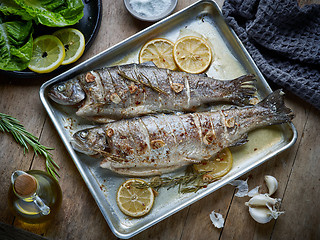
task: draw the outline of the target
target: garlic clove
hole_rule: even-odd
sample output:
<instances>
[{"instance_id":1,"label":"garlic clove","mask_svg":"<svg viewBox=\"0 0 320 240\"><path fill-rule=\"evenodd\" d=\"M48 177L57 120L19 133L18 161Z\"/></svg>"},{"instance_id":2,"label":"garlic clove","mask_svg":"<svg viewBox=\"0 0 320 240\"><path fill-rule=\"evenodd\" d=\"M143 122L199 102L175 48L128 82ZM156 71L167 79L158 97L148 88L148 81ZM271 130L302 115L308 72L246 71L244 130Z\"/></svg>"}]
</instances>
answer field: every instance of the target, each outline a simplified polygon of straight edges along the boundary
<instances>
[{"instance_id":1,"label":"garlic clove","mask_svg":"<svg viewBox=\"0 0 320 240\"><path fill-rule=\"evenodd\" d=\"M273 206L279 202L280 201L279 199L275 199L270 197L266 194L259 194L254 196L249 200L249 201L245 203L246 206L253 207L267 207L267 205Z\"/></svg>"},{"instance_id":2,"label":"garlic clove","mask_svg":"<svg viewBox=\"0 0 320 240\"><path fill-rule=\"evenodd\" d=\"M267 174L264 178L265 181L269 191L268 195L271 196L278 188L278 182L275 177L268 175Z\"/></svg>"},{"instance_id":3,"label":"garlic clove","mask_svg":"<svg viewBox=\"0 0 320 240\"><path fill-rule=\"evenodd\" d=\"M255 221L259 223L264 224L272 220L273 218L269 209L264 207L253 207L255 208L249 207L249 212L251 216Z\"/></svg>"}]
</instances>

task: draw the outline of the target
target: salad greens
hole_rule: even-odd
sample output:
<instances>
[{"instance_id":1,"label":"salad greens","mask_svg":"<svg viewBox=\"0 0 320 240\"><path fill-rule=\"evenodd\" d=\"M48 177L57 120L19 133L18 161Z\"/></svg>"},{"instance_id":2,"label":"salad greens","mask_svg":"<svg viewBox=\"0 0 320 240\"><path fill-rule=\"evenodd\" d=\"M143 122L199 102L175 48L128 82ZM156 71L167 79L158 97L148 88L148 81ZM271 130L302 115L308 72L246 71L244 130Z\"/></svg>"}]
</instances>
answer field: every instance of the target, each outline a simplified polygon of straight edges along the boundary
<instances>
[{"instance_id":1,"label":"salad greens","mask_svg":"<svg viewBox=\"0 0 320 240\"><path fill-rule=\"evenodd\" d=\"M18 71L23 70L27 67L32 55L33 37L32 38L34 24L40 24L51 27L62 27L72 25L78 22L83 16L83 10L84 6L82 0L0 0L0 7L0 69L10 71Z\"/></svg>"},{"instance_id":2,"label":"salad greens","mask_svg":"<svg viewBox=\"0 0 320 240\"><path fill-rule=\"evenodd\" d=\"M25 9L21 7L13 0L1 0L0 5L0 12L1 12L5 15L17 15L21 17L21 19L26 20L32 20L32 17L27 13Z\"/></svg>"},{"instance_id":3,"label":"salad greens","mask_svg":"<svg viewBox=\"0 0 320 240\"><path fill-rule=\"evenodd\" d=\"M54 27L61 27L76 24L83 16L83 8L84 6L81 0L13 0L26 11L22 17L28 17L27 15L32 16L36 23L40 23L47 26Z\"/></svg>"},{"instance_id":4,"label":"salad greens","mask_svg":"<svg viewBox=\"0 0 320 240\"><path fill-rule=\"evenodd\" d=\"M11 71L17 70L21 70L26 69L28 65L32 55L32 48L33 44L32 31L33 33L32 21L12 21L4 22L0 15L0 69Z\"/></svg>"}]
</instances>

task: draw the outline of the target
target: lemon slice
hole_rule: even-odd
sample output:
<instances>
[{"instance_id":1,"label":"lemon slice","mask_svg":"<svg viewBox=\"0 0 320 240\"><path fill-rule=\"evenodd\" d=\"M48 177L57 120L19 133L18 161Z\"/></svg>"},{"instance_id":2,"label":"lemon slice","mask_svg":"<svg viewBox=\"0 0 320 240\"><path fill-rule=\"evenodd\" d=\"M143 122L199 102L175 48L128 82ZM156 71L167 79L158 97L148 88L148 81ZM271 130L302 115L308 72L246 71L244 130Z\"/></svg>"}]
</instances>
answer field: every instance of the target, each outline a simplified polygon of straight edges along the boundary
<instances>
[{"instance_id":1,"label":"lemon slice","mask_svg":"<svg viewBox=\"0 0 320 240\"><path fill-rule=\"evenodd\" d=\"M152 188L149 187L141 189L134 186L134 184L145 183L145 181L138 179L129 179L122 184L119 188L117 192L117 203L121 211L125 214L132 217L140 217L146 215L151 209L153 205L154 199L154 194Z\"/></svg>"},{"instance_id":2,"label":"lemon slice","mask_svg":"<svg viewBox=\"0 0 320 240\"><path fill-rule=\"evenodd\" d=\"M29 69L35 72L42 73L47 73L52 71L59 67L63 61L65 57L65 52L64 47L60 40L56 37L51 35L44 35L35 39L33 43L33 51L31 60L28 66Z\"/></svg>"},{"instance_id":3,"label":"lemon slice","mask_svg":"<svg viewBox=\"0 0 320 240\"><path fill-rule=\"evenodd\" d=\"M172 53L174 44L170 41L166 39L162 38L158 38L148 41L141 49L139 55L139 62L141 63L149 61L152 61L156 66L160 68L164 68L174 70L178 69L177 68Z\"/></svg>"},{"instance_id":4,"label":"lemon slice","mask_svg":"<svg viewBox=\"0 0 320 240\"><path fill-rule=\"evenodd\" d=\"M212 58L212 54L211 49L209 45L206 41L201 38L193 36L187 36L180 39L174 44L173 53L174 59L179 68L185 72L198 74L203 72L210 66Z\"/></svg>"},{"instance_id":5,"label":"lemon slice","mask_svg":"<svg viewBox=\"0 0 320 240\"><path fill-rule=\"evenodd\" d=\"M233 158L231 153L229 149L225 148L217 154L215 158L211 160L200 162L202 163L195 164L193 165L195 170L199 172L209 171L209 173L205 176L211 180L218 178L219 178L225 175L231 170L233 162Z\"/></svg>"},{"instance_id":6,"label":"lemon slice","mask_svg":"<svg viewBox=\"0 0 320 240\"><path fill-rule=\"evenodd\" d=\"M67 28L56 31L52 34L60 39L65 49L66 55L64 60L61 65L64 65L72 63L78 60L82 55L85 49L85 40L84 36L79 30L72 28Z\"/></svg>"}]
</instances>

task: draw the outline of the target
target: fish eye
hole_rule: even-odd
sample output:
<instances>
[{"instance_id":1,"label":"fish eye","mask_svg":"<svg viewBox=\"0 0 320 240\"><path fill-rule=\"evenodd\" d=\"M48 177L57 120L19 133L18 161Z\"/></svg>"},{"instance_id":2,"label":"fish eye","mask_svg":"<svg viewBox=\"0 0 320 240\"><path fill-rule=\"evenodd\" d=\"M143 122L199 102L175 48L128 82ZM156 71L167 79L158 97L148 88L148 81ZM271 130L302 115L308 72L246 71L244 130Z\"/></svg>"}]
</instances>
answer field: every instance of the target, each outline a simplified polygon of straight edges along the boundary
<instances>
[{"instance_id":1,"label":"fish eye","mask_svg":"<svg viewBox=\"0 0 320 240\"><path fill-rule=\"evenodd\" d=\"M58 86L57 89L60 93L61 92L65 90L66 89L65 85L62 84Z\"/></svg>"},{"instance_id":2,"label":"fish eye","mask_svg":"<svg viewBox=\"0 0 320 240\"><path fill-rule=\"evenodd\" d=\"M79 136L82 138L86 138L88 136L88 132L87 131L84 131L80 132Z\"/></svg>"}]
</instances>

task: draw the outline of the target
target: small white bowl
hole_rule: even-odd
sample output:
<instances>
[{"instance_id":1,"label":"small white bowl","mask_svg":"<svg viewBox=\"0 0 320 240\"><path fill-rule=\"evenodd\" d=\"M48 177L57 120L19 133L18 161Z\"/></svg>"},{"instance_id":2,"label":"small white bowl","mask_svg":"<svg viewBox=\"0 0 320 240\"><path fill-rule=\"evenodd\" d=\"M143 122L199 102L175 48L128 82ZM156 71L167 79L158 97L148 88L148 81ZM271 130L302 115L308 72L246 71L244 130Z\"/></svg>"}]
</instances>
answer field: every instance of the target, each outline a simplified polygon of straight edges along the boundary
<instances>
[{"instance_id":1,"label":"small white bowl","mask_svg":"<svg viewBox=\"0 0 320 240\"><path fill-rule=\"evenodd\" d=\"M143 21L154 22L162 19L172 13L176 6L178 0L170 0L170 3L166 9L166 10L157 15L158 14L151 15L153 16L148 16L142 13L141 10L142 10L141 8L139 13L139 9L135 9L134 7L135 6L129 3L133 1L138 1L136 0L124 0L124 2L125 6L132 16L133 16L138 19Z\"/></svg>"}]
</instances>

